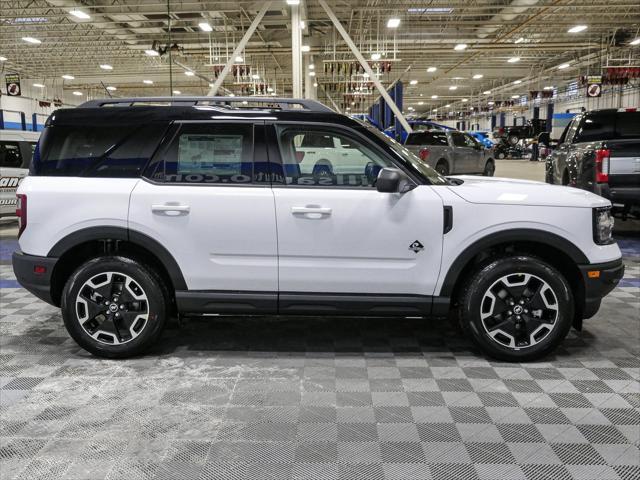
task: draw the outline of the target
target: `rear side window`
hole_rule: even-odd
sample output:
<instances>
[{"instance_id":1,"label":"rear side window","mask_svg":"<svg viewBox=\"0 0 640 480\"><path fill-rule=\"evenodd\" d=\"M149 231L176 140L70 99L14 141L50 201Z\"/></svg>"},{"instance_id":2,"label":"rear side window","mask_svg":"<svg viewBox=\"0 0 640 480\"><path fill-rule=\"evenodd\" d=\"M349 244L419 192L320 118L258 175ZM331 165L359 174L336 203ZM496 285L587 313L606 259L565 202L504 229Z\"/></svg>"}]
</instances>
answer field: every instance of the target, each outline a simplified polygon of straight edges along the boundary
<instances>
[{"instance_id":1,"label":"rear side window","mask_svg":"<svg viewBox=\"0 0 640 480\"><path fill-rule=\"evenodd\" d=\"M406 145L431 145L448 146L448 142L447 137L445 132L435 131L427 131L423 132L414 133L410 134L406 141Z\"/></svg>"},{"instance_id":2,"label":"rear side window","mask_svg":"<svg viewBox=\"0 0 640 480\"><path fill-rule=\"evenodd\" d=\"M166 126L158 123L140 127L131 125L113 126L64 126L56 125L45 129L40 140L39 154L34 157L32 168L32 175L128 178L137 178L163 136Z\"/></svg>"},{"instance_id":3,"label":"rear side window","mask_svg":"<svg viewBox=\"0 0 640 480\"><path fill-rule=\"evenodd\" d=\"M621 112L617 114L616 123L616 128L617 138L640 138L640 111L635 112Z\"/></svg>"},{"instance_id":4,"label":"rear side window","mask_svg":"<svg viewBox=\"0 0 640 480\"><path fill-rule=\"evenodd\" d=\"M22 157L19 144L16 142L0 142L0 167L9 168L20 168L22 165Z\"/></svg>"},{"instance_id":5,"label":"rear side window","mask_svg":"<svg viewBox=\"0 0 640 480\"><path fill-rule=\"evenodd\" d=\"M586 142L604 140L610 140L615 138L615 113L601 113L603 114L591 115L586 115L581 123L579 124L573 140L575 142Z\"/></svg>"},{"instance_id":6,"label":"rear side window","mask_svg":"<svg viewBox=\"0 0 640 480\"><path fill-rule=\"evenodd\" d=\"M452 132L452 137L454 146L459 147L466 147L468 146L467 141L462 133L456 132Z\"/></svg>"},{"instance_id":7,"label":"rear side window","mask_svg":"<svg viewBox=\"0 0 640 480\"><path fill-rule=\"evenodd\" d=\"M164 154L164 161L160 162L158 171L151 177L155 180L170 183L227 184L227 185L251 183L253 179L253 124L236 124L232 125L218 124L201 124L193 125L185 124L179 131Z\"/></svg>"}]
</instances>

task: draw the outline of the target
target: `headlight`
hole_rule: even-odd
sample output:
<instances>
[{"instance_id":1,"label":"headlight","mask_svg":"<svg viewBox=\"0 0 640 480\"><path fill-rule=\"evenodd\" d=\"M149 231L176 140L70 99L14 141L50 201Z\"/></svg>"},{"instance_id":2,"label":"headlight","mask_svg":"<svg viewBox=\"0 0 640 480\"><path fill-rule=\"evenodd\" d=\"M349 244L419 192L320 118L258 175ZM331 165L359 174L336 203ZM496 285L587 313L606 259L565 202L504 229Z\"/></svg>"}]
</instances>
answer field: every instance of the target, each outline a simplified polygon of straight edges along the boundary
<instances>
[{"instance_id":1,"label":"headlight","mask_svg":"<svg viewBox=\"0 0 640 480\"><path fill-rule=\"evenodd\" d=\"M612 232L613 234L614 220L611 211L611 207L593 208L593 230L594 242L599 245L605 245L613 243Z\"/></svg>"}]
</instances>

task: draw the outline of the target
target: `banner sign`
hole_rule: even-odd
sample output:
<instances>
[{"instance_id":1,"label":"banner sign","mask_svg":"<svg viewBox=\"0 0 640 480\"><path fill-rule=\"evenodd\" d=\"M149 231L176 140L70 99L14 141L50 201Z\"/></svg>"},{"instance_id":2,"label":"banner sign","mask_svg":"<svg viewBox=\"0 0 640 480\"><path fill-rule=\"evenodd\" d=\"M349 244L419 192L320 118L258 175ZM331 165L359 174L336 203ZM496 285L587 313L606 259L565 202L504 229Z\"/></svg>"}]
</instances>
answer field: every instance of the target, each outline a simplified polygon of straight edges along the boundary
<instances>
[{"instance_id":1,"label":"banner sign","mask_svg":"<svg viewBox=\"0 0 640 480\"><path fill-rule=\"evenodd\" d=\"M7 95L10 96L21 96L20 78L18 74L5 74L6 87Z\"/></svg>"}]
</instances>

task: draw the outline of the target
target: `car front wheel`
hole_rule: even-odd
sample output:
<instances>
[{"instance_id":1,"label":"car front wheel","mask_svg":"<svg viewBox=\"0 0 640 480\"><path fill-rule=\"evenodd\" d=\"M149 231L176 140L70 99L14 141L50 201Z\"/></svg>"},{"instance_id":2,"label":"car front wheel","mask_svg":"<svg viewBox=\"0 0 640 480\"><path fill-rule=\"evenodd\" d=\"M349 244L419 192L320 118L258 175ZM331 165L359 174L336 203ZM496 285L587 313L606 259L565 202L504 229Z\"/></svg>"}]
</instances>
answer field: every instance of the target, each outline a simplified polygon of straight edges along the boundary
<instances>
[{"instance_id":1,"label":"car front wheel","mask_svg":"<svg viewBox=\"0 0 640 480\"><path fill-rule=\"evenodd\" d=\"M78 268L67 282L63 290L61 307L65 325L69 333L80 346L94 355L109 358L124 358L140 354L155 342L163 331L168 314L167 301L164 287L160 278L143 264L130 258L119 256L104 256L89 260Z\"/></svg>"},{"instance_id":2,"label":"car front wheel","mask_svg":"<svg viewBox=\"0 0 640 480\"><path fill-rule=\"evenodd\" d=\"M528 361L540 358L552 351L566 336L570 329L574 313L574 301L568 282L560 272L539 258L526 255L515 255L489 260L475 270L461 294L459 308L459 318L462 328L480 348L490 356L507 361Z\"/></svg>"}]
</instances>

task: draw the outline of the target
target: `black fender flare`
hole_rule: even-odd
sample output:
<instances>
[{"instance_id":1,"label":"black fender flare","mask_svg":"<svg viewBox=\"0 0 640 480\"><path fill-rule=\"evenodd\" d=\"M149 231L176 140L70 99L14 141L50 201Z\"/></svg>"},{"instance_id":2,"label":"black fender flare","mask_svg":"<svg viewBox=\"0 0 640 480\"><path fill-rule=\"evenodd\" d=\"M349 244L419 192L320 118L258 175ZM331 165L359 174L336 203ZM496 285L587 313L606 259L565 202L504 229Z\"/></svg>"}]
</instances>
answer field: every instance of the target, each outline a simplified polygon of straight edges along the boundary
<instances>
[{"instance_id":1,"label":"black fender flare","mask_svg":"<svg viewBox=\"0 0 640 480\"><path fill-rule=\"evenodd\" d=\"M47 255L47 257L58 258L71 249L86 242L106 239L127 241L139 247L147 250L159 260L167 271L176 290L186 290L187 286L181 270L175 259L164 246L154 239L145 234L129 229L122 227L104 226L106 227L89 227L74 232L64 237L55 244L50 250Z\"/></svg>"},{"instance_id":2,"label":"black fender flare","mask_svg":"<svg viewBox=\"0 0 640 480\"><path fill-rule=\"evenodd\" d=\"M585 255L578 247L568 240L558 235L545 231L533 229L514 229L492 233L476 241L459 254L446 273L444 279L440 292L440 296L450 297L453 293L454 288L459 277L465 266L478 254L491 247L506 243L517 242L536 243L552 247L562 252L577 264L586 264L590 263L588 259Z\"/></svg>"}]
</instances>

